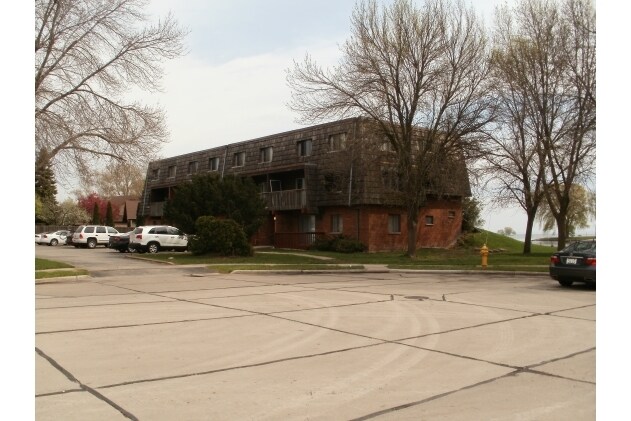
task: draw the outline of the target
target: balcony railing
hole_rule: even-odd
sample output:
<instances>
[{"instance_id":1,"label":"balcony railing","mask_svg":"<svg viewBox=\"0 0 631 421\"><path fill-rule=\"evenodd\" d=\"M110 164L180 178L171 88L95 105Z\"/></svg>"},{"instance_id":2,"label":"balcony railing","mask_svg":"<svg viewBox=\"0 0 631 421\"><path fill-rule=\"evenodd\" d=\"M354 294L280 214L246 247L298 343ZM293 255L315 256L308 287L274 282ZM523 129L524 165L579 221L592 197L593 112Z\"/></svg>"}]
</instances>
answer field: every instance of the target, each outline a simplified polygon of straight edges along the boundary
<instances>
[{"instance_id":1,"label":"balcony railing","mask_svg":"<svg viewBox=\"0 0 631 421\"><path fill-rule=\"evenodd\" d=\"M307 191L303 189L299 190L287 190L272 192L261 193L261 196L264 200L266 204L266 209L271 210L288 210L301 209L307 207Z\"/></svg>"},{"instance_id":2,"label":"balcony railing","mask_svg":"<svg viewBox=\"0 0 631 421\"><path fill-rule=\"evenodd\" d=\"M303 232L299 233L293 232L278 232L274 234L274 246L277 248L303 249L307 249L319 238L323 238L327 235L323 232Z\"/></svg>"}]
</instances>

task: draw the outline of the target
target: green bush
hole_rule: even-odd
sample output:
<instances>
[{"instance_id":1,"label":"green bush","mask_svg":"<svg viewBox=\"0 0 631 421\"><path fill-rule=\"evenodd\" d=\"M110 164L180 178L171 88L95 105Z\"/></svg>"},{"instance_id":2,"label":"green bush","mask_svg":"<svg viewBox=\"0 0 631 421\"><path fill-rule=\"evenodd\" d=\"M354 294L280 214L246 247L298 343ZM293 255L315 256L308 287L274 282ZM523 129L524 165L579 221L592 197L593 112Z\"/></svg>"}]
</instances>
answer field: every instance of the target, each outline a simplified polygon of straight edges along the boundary
<instances>
[{"instance_id":1,"label":"green bush","mask_svg":"<svg viewBox=\"0 0 631 421\"><path fill-rule=\"evenodd\" d=\"M252 249L243 230L238 223L230 219L218 219L211 216L200 216L196 222L196 235L191 238L189 242L189 246L192 253L196 255L211 253L217 253L226 256L249 256L253 254Z\"/></svg>"},{"instance_id":2,"label":"green bush","mask_svg":"<svg viewBox=\"0 0 631 421\"><path fill-rule=\"evenodd\" d=\"M366 246L358 240L345 237L342 235L338 236L331 236L318 238L311 246L310 249L322 251L333 251L343 253L349 253L362 252L366 250Z\"/></svg>"}]
</instances>

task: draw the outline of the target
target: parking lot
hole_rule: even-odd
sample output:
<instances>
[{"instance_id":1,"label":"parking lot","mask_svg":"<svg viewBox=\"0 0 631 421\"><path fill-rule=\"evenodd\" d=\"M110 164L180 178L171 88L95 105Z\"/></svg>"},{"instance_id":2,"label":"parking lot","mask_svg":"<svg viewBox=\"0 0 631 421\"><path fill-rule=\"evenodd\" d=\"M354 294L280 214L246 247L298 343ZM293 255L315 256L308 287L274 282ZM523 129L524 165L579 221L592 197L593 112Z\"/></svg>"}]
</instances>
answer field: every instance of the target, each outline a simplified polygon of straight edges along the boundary
<instances>
[{"instance_id":1,"label":"parking lot","mask_svg":"<svg viewBox=\"0 0 631 421\"><path fill-rule=\"evenodd\" d=\"M89 270L91 277L44 281L36 285L36 416L38 420L245 420L341 420L364 419L389 420L592 420L596 418L596 290L580 285L565 289L545 275L386 272L291 274L213 273L202 267L179 267L132 259L128 255L102 248L91 250L62 246L36 246L36 256L65 261Z\"/></svg>"}]
</instances>

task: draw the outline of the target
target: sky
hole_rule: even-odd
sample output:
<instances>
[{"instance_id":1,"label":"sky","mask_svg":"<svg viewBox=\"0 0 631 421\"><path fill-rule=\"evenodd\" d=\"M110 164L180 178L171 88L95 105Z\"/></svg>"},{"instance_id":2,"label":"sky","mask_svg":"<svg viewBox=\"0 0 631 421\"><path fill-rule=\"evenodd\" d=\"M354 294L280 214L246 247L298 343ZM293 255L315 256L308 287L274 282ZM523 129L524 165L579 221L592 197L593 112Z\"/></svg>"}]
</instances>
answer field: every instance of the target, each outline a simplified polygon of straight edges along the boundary
<instances>
[{"instance_id":1,"label":"sky","mask_svg":"<svg viewBox=\"0 0 631 421\"><path fill-rule=\"evenodd\" d=\"M157 94L135 93L142 102L158 104L165 110L171 141L160 151L163 158L305 127L296 120L298 116L287 108L291 92L286 83L286 70L292 67L294 61L301 61L308 52L322 66L334 65L340 57L339 48L350 35L350 19L355 2L350 0L323 0L317 1L268 0L264 1L242 0L221 1L213 0L150 0L148 11L156 19L171 12L179 23L190 31L185 42L188 53L184 56L166 63L162 92ZM526 217L520 208L501 209L490 206L486 198L478 197L485 204L481 216L484 221L483 228L494 231L510 226L519 234L525 233ZM477 0L473 4L476 11L491 26L495 6L504 2L500 0ZM389 4L392 0L382 0L380 4ZM543 232L536 225L535 233ZM594 226L585 231L593 233Z\"/></svg>"},{"instance_id":2,"label":"sky","mask_svg":"<svg viewBox=\"0 0 631 421\"><path fill-rule=\"evenodd\" d=\"M308 52L323 67L336 64L340 56L340 47L350 35L350 19L356 0L147 0L150 21L156 21L170 12L181 25L190 31L185 40L187 55L164 63L164 74L161 93L133 92L129 94L144 103L159 105L165 112L171 141L164 145L158 156L168 157L305 127L296 120L298 116L287 107L291 92L286 83L286 73L295 61L301 61ZM520 207L501 208L493 207L487 197L476 196L483 204L483 228L493 231L509 227L519 234L525 233L526 216ZM505 3L514 5L516 0L465 0L491 27L495 6ZM65 185L59 180L59 200L71 197L78 185ZM595 224L578 232L595 233ZM377 0L381 4L390 4L393 0ZM536 224L533 232L542 233L541 228Z\"/></svg>"}]
</instances>

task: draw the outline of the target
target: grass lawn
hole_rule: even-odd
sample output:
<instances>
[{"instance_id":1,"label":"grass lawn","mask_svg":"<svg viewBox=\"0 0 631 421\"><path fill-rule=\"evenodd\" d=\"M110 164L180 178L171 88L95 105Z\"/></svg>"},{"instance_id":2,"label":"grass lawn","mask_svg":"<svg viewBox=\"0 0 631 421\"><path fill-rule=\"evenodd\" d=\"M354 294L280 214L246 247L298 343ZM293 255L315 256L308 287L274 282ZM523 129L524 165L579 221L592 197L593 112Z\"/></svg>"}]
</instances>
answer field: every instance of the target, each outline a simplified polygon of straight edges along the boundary
<instances>
[{"instance_id":1,"label":"grass lawn","mask_svg":"<svg viewBox=\"0 0 631 421\"><path fill-rule=\"evenodd\" d=\"M42 279L59 277L83 275L88 274L88 270L74 268L74 266L61 262L38 258L35 258L35 279Z\"/></svg>"},{"instance_id":2,"label":"grass lawn","mask_svg":"<svg viewBox=\"0 0 631 421\"><path fill-rule=\"evenodd\" d=\"M271 248L257 249L253 257L195 256L189 253L160 253L153 255L145 254L141 257L170 262L177 265L196 264L204 264L223 273L238 269L288 269L295 270L328 269L347 270L360 268L366 264L382 264L394 269L482 270L479 248L485 243L491 251L488 258L488 270L548 272L549 256L555 251L555 247L533 245L530 255L523 255L523 243L512 238L485 231L481 231L468 237L465 245L450 250L440 249L419 249L415 258L406 257L403 252L377 253L357 253L349 254L330 252L294 250L280 250Z\"/></svg>"}]
</instances>

